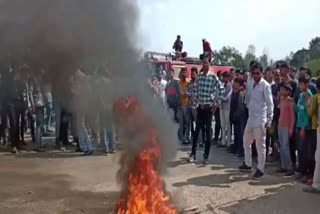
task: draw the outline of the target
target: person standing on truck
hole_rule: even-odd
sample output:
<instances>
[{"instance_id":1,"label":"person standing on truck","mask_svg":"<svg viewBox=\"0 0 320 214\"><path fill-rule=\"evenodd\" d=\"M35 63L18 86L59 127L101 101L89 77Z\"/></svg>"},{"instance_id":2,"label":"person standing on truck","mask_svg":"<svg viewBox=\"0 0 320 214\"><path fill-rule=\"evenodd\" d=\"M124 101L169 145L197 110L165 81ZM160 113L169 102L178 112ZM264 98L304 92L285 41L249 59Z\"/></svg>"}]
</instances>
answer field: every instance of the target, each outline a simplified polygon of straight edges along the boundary
<instances>
[{"instance_id":1,"label":"person standing on truck","mask_svg":"<svg viewBox=\"0 0 320 214\"><path fill-rule=\"evenodd\" d=\"M202 57L200 54L200 59L204 59L207 58L209 62L210 63L211 63L212 55L213 52L210 44L206 39L204 39L202 40L203 46L203 52Z\"/></svg>"},{"instance_id":2,"label":"person standing on truck","mask_svg":"<svg viewBox=\"0 0 320 214\"><path fill-rule=\"evenodd\" d=\"M182 52L183 46L183 42L181 41L181 37L182 36L178 35L176 40L175 41L173 45L173 50L174 48L175 52Z\"/></svg>"}]
</instances>

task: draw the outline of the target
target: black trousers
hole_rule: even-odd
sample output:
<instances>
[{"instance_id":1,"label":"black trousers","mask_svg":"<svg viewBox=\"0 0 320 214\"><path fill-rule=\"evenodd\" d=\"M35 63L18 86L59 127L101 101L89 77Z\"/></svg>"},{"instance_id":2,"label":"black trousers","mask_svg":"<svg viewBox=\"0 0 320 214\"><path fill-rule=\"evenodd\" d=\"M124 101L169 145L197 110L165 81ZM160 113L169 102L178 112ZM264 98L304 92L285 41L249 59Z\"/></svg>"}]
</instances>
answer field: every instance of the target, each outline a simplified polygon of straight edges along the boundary
<instances>
[{"instance_id":1,"label":"black trousers","mask_svg":"<svg viewBox=\"0 0 320 214\"><path fill-rule=\"evenodd\" d=\"M220 110L218 107L214 114L215 120L215 135L214 139L217 140L219 139L220 132L221 130L221 125L220 114Z\"/></svg>"},{"instance_id":2,"label":"black trousers","mask_svg":"<svg viewBox=\"0 0 320 214\"><path fill-rule=\"evenodd\" d=\"M8 111L8 110L5 104L2 104L1 107L1 113L0 111L1 118L0 133L0 137L4 139L5 142L6 138L5 140L6 137L6 133L5 132L7 127Z\"/></svg>"},{"instance_id":3,"label":"black trousers","mask_svg":"<svg viewBox=\"0 0 320 214\"><path fill-rule=\"evenodd\" d=\"M196 125L196 130L193 139L192 151L192 155L196 155L197 148L198 144L198 139L199 133L202 127L204 127L205 135L205 147L204 158L208 158L210 150L211 144L211 129L213 113L211 108L210 106L208 107L203 107L205 108L199 107L198 110Z\"/></svg>"},{"instance_id":4,"label":"black trousers","mask_svg":"<svg viewBox=\"0 0 320 214\"><path fill-rule=\"evenodd\" d=\"M174 121L177 123L179 123L178 114L177 116L178 112L178 105L176 104L169 104L168 102L168 108L173 110L174 112Z\"/></svg>"},{"instance_id":5,"label":"black trousers","mask_svg":"<svg viewBox=\"0 0 320 214\"><path fill-rule=\"evenodd\" d=\"M24 141L24 134L26 122L25 120L25 116L26 108L24 102L17 102L15 105L15 116L17 127L18 127L16 131L18 132L17 135L20 136L21 140Z\"/></svg>"},{"instance_id":6,"label":"black trousers","mask_svg":"<svg viewBox=\"0 0 320 214\"><path fill-rule=\"evenodd\" d=\"M16 109L14 103L7 103L9 104L4 104L2 107L2 112L1 116L5 116L5 117L1 119L3 123L1 125L1 134L5 133L6 126L7 120L7 116L9 120L9 141L11 142L11 146L14 147L18 147L20 146L19 133L19 128L16 117Z\"/></svg>"},{"instance_id":7,"label":"black trousers","mask_svg":"<svg viewBox=\"0 0 320 214\"><path fill-rule=\"evenodd\" d=\"M70 122L70 112L69 112L65 109L63 109L61 115L60 133L59 137L60 143L61 141L63 145L67 145L69 142L68 138L69 134L68 134Z\"/></svg>"}]
</instances>

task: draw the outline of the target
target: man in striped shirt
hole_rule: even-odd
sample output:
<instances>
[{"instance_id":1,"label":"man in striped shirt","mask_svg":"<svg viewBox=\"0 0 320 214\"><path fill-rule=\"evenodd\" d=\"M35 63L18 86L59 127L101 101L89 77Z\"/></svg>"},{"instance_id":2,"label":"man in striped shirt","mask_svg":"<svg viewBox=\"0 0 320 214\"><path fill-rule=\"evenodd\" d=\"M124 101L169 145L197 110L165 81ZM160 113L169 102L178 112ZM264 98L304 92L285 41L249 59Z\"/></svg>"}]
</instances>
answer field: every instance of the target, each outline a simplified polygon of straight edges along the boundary
<instances>
[{"instance_id":1,"label":"man in striped shirt","mask_svg":"<svg viewBox=\"0 0 320 214\"><path fill-rule=\"evenodd\" d=\"M197 115L196 130L193 139L192 151L188 161L193 162L196 160L197 142L199 134L201 128L204 127L206 137L205 146L205 150L203 159L203 163L206 164L208 163L208 158L210 150L211 142L211 130L212 118L213 114L217 107L220 102L223 93L223 89L216 75L215 75L209 71L210 65L208 59L204 59L203 64L203 71L198 77L197 82L198 88L197 92L198 102L199 106L197 110L198 111Z\"/></svg>"}]
</instances>

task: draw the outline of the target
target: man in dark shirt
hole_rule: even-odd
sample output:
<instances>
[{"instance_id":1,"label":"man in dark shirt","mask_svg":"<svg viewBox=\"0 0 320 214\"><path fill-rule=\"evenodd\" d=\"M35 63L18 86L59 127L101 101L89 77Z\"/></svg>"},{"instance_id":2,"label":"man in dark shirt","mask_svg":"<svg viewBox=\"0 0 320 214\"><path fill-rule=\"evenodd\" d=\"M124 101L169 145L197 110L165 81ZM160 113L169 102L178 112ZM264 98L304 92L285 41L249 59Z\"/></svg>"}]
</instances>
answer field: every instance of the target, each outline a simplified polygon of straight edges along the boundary
<instances>
[{"instance_id":1,"label":"man in dark shirt","mask_svg":"<svg viewBox=\"0 0 320 214\"><path fill-rule=\"evenodd\" d=\"M169 69L167 72L167 85L165 89L166 97L168 108L173 110L174 112L174 119L177 123L179 120L177 115L178 109L178 107L180 103L181 93L179 83L178 81L174 79L174 71L173 69Z\"/></svg>"}]
</instances>

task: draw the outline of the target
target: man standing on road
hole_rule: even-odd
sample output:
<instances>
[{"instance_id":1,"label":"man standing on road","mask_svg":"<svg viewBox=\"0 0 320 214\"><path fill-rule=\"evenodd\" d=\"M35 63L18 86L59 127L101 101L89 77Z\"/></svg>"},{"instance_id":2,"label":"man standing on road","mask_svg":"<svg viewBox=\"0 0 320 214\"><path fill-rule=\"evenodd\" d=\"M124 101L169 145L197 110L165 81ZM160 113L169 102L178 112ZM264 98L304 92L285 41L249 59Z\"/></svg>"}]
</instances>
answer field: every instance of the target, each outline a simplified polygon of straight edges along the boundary
<instances>
[{"instance_id":1,"label":"man standing on road","mask_svg":"<svg viewBox=\"0 0 320 214\"><path fill-rule=\"evenodd\" d=\"M196 159L197 144L199 133L201 128L204 127L206 137L205 138L205 150L203 159L203 163L207 165L211 144L211 128L213 112L215 111L220 102L222 96L223 90L220 86L220 83L216 75L212 74L209 70L210 68L210 64L208 59L204 59L203 64L203 72L199 75L197 80L198 88L198 98L199 106L197 111L197 115L196 130L193 139L192 151L188 161L193 163Z\"/></svg>"},{"instance_id":2,"label":"man standing on road","mask_svg":"<svg viewBox=\"0 0 320 214\"><path fill-rule=\"evenodd\" d=\"M229 151L231 151L230 142L231 144L231 126L229 117L230 113L230 104L232 92L232 85L230 81L229 80L229 72L225 71L222 75L223 80L224 92L221 102L220 107L220 115L222 131L222 139L221 144L217 146L220 147L225 147L227 146ZM227 132L227 137L226 135Z\"/></svg>"},{"instance_id":3,"label":"man standing on road","mask_svg":"<svg viewBox=\"0 0 320 214\"><path fill-rule=\"evenodd\" d=\"M273 109L274 107L270 84L265 80L263 78L263 68L258 62L252 66L252 73L254 82L253 89L251 93L249 107L249 118L245 129L244 136L244 141L245 161L243 165L238 168L242 171L251 172L252 167L251 145L255 139L258 155L258 164L256 172L253 177L253 179L261 179L264 175L264 169L266 157L266 146L265 142L266 136L266 132L270 127L272 122L273 116Z\"/></svg>"},{"instance_id":4,"label":"man standing on road","mask_svg":"<svg viewBox=\"0 0 320 214\"><path fill-rule=\"evenodd\" d=\"M187 86L189 82L187 79L187 69L183 68L180 73L180 79L179 83L181 94L180 102L179 115L179 125L180 123L179 130L179 135L180 139L184 145L190 144L189 140L190 134L190 116L188 110L188 97L186 93L187 87Z\"/></svg>"}]
</instances>

